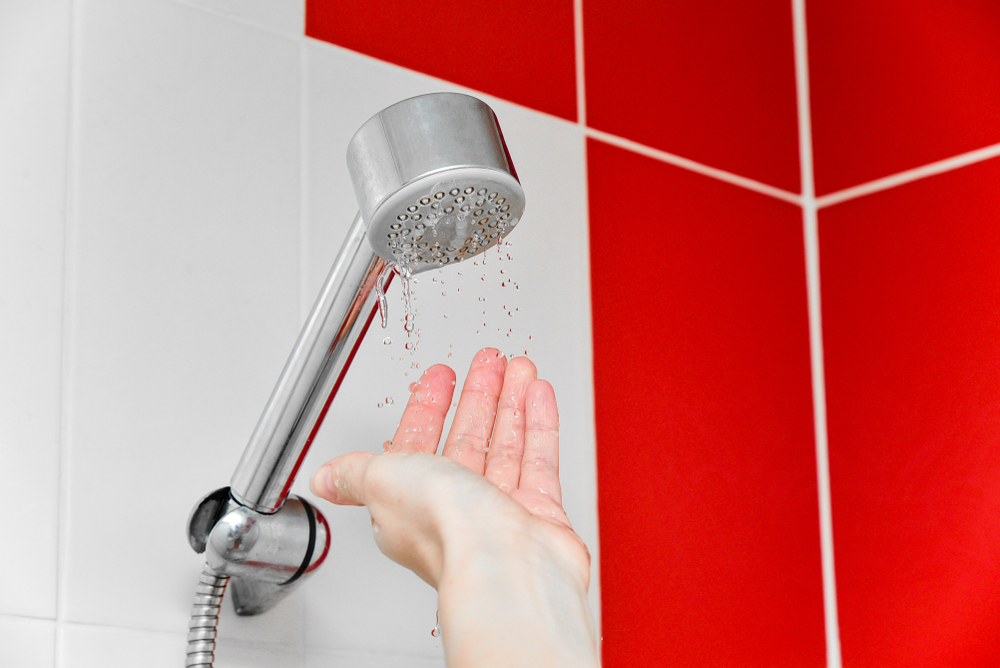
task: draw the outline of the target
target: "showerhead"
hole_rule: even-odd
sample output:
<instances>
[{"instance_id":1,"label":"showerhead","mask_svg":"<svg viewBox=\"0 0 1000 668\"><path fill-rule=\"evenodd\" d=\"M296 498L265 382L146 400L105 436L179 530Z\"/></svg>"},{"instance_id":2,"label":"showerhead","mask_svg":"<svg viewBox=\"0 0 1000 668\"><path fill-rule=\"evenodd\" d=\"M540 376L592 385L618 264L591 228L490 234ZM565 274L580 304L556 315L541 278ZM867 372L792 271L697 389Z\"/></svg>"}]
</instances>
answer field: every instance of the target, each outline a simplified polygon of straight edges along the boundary
<instances>
[{"instance_id":1,"label":"showerhead","mask_svg":"<svg viewBox=\"0 0 1000 668\"><path fill-rule=\"evenodd\" d=\"M496 118L489 106L474 97L451 93L439 93L410 98L385 109L368 120L353 137L348 148L347 163L370 245L378 256L414 273L467 259L495 245L511 231L523 214L525 198Z\"/></svg>"}]
</instances>

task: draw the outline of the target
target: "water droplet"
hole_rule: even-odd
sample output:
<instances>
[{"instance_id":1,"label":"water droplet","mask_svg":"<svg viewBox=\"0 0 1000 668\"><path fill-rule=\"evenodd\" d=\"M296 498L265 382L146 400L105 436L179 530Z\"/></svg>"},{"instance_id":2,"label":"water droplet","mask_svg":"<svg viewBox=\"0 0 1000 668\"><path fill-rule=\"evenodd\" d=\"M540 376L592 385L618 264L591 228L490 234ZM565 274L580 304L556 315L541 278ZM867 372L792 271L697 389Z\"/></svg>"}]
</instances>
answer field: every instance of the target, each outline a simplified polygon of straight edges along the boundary
<instances>
[{"instance_id":1,"label":"water droplet","mask_svg":"<svg viewBox=\"0 0 1000 668\"><path fill-rule=\"evenodd\" d=\"M390 345L392 342L391 338L389 337L385 337L383 340L383 345Z\"/></svg>"},{"instance_id":2,"label":"water droplet","mask_svg":"<svg viewBox=\"0 0 1000 668\"><path fill-rule=\"evenodd\" d=\"M394 403L394 399L391 397L386 397L385 402L388 405L393 405Z\"/></svg>"},{"instance_id":3,"label":"water droplet","mask_svg":"<svg viewBox=\"0 0 1000 668\"><path fill-rule=\"evenodd\" d=\"M388 311L387 302L385 296L385 286L394 269L394 265L386 264L377 278L375 284L375 288L379 312L383 329L387 327Z\"/></svg>"}]
</instances>

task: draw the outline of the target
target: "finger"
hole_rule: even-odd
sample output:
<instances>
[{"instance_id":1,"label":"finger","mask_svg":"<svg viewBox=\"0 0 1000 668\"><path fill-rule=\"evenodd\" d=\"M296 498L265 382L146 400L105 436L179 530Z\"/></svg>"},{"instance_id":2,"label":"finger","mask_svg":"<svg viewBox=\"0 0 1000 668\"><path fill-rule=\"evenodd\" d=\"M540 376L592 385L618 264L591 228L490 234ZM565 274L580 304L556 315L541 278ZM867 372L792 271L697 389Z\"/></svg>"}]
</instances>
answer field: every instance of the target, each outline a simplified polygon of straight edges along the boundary
<instances>
[{"instance_id":1,"label":"finger","mask_svg":"<svg viewBox=\"0 0 1000 668\"><path fill-rule=\"evenodd\" d=\"M421 452L435 453L441 438L445 418L450 406L456 380L455 372L447 366L438 364L428 368L417 382L410 384L411 394L393 438L382 446L384 452Z\"/></svg>"},{"instance_id":2,"label":"finger","mask_svg":"<svg viewBox=\"0 0 1000 668\"><path fill-rule=\"evenodd\" d=\"M535 365L526 357L518 357L510 361L506 367L493 434L486 459L485 477L504 491L509 492L517 488L524 449L525 428L526 424L525 401L527 386L538 377Z\"/></svg>"},{"instance_id":3,"label":"finger","mask_svg":"<svg viewBox=\"0 0 1000 668\"><path fill-rule=\"evenodd\" d=\"M370 466L376 455L366 452L352 452L333 459L326 463L315 473L310 481L310 488L314 494L333 503L341 505L368 505L366 477Z\"/></svg>"},{"instance_id":4,"label":"finger","mask_svg":"<svg viewBox=\"0 0 1000 668\"><path fill-rule=\"evenodd\" d=\"M561 507L561 490L559 480L559 419L554 391L551 385L543 380L534 380L526 389L526 409L525 444L521 465L518 489L545 494Z\"/></svg>"},{"instance_id":5,"label":"finger","mask_svg":"<svg viewBox=\"0 0 1000 668\"><path fill-rule=\"evenodd\" d=\"M496 416L498 399L503 383L506 359L496 348L485 348L475 355L462 389L453 423L442 454L464 465L481 475L484 470L486 453L491 437Z\"/></svg>"}]
</instances>

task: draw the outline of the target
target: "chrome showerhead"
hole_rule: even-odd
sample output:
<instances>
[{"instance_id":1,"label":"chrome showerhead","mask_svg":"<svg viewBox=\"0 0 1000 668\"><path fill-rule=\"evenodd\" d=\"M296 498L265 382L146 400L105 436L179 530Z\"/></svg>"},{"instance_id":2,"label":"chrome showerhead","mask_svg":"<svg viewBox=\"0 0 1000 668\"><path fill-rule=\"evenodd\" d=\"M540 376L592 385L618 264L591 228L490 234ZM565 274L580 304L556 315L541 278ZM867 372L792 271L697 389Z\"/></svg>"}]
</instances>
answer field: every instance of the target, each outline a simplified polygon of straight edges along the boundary
<instances>
[{"instance_id":1,"label":"chrome showerhead","mask_svg":"<svg viewBox=\"0 0 1000 668\"><path fill-rule=\"evenodd\" d=\"M452 93L439 93L410 98L385 109L368 120L353 137L348 148L347 163L370 245L378 256L414 273L457 262L485 251L507 235L518 222L524 210L525 197L496 119L490 107L474 97Z\"/></svg>"}]
</instances>

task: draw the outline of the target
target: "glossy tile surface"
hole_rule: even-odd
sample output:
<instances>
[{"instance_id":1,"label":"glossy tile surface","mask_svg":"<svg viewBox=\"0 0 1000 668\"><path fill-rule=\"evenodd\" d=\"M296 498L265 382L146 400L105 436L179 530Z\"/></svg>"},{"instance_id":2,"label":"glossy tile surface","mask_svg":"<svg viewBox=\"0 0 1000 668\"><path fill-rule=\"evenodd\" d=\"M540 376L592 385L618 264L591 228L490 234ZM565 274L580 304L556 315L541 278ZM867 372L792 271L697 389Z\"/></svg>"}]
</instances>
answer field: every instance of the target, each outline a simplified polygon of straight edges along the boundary
<instances>
[{"instance_id":1,"label":"glossy tile surface","mask_svg":"<svg viewBox=\"0 0 1000 668\"><path fill-rule=\"evenodd\" d=\"M641 665L821 666L825 664L816 480L801 213L796 207L591 140L588 144L591 267L601 540L604 666ZM669 204L644 210L639 217L625 203L637 193L652 193Z\"/></svg>"},{"instance_id":2,"label":"glossy tile surface","mask_svg":"<svg viewBox=\"0 0 1000 668\"><path fill-rule=\"evenodd\" d=\"M520 0L434 0L420 3L375 3L358 0L331 2L308 0L306 4L306 35L325 41L569 120L576 120L576 104L573 8L572 0L550 2L524 2Z\"/></svg>"},{"instance_id":3,"label":"glossy tile surface","mask_svg":"<svg viewBox=\"0 0 1000 668\"><path fill-rule=\"evenodd\" d=\"M298 331L299 184L298 179L298 48L294 42L186 5L160 0L89 0L80 4L79 114L76 241L74 245L69 397L69 489L63 611L66 621L171 632L185 629L202 557L191 552L185 531L188 514L199 497L227 483ZM294 598L266 618L223 621L226 637L297 645L300 607Z\"/></svg>"},{"instance_id":4,"label":"glossy tile surface","mask_svg":"<svg viewBox=\"0 0 1000 668\"><path fill-rule=\"evenodd\" d=\"M443 657L439 659L425 659L407 656L393 655L380 655L369 653L356 653L338 652L322 653L310 652L305 655L304 668L328 668L339 665L351 666L353 668L446 668Z\"/></svg>"},{"instance_id":5,"label":"glossy tile surface","mask_svg":"<svg viewBox=\"0 0 1000 668\"><path fill-rule=\"evenodd\" d=\"M184 663L186 648L186 635L181 633L160 633L108 627L71 624L63 630L58 668L123 668L140 665L144 668L173 668ZM303 668L302 655L296 650L287 650L247 641L236 644L220 641L215 651L216 665L231 668L271 668L278 665L284 668Z\"/></svg>"},{"instance_id":6,"label":"glossy tile surface","mask_svg":"<svg viewBox=\"0 0 1000 668\"><path fill-rule=\"evenodd\" d=\"M806 7L808 30L813 142L817 193L824 194L1000 142L1000 47L1000 4L987 0L938 0L866 2L862 0L807 0Z\"/></svg>"},{"instance_id":7,"label":"glossy tile surface","mask_svg":"<svg viewBox=\"0 0 1000 668\"><path fill-rule=\"evenodd\" d=\"M0 495L17 506L5 515L3 536L18 548L0 550L0 613L55 618L56 593L62 369L63 253L65 236L67 132L69 117L69 62L70 3L63 0L5 0L0 6Z\"/></svg>"},{"instance_id":8,"label":"glossy tile surface","mask_svg":"<svg viewBox=\"0 0 1000 668\"><path fill-rule=\"evenodd\" d=\"M1000 214L1000 161L992 160L820 211L820 234L833 508L838 597L845 667L934 665L964 667L993 665L1000 662L1000 593L995 584L1000 576L1000 459L997 443L1000 426L1000 230L995 222Z\"/></svg>"},{"instance_id":9,"label":"glossy tile surface","mask_svg":"<svg viewBox=\"0 0 1000 668\"><path fill-rule=\"evenodd\" d=\"M184 3L203 8L214 13L295 37L302 34L304 27L305 0L175 0Z\"/></svg>"},{"instance_id":10,"label":"glossy tile surface","mask_svg":"<svg viewBox=\"0 0 1000 668\"><path fill-rule=\"evenodd\" d=\"M748 177L796 193L800 188L791 5L788 1L746 2L739 0L717 0L677 3L617 3L583 0L587 125L713 167Z\"/></svg>"},{"instance_id":11,"label":"glossy tile surface","mask_svg":"<svg viewBox=\"0 0 1000 668\"><path fill-rule=\"evenodd\" d=\"M5 665L20 668L55 668L55 623L51 621L24 619L0 618L0 657Z\"/></svg>"}]
</instances>

